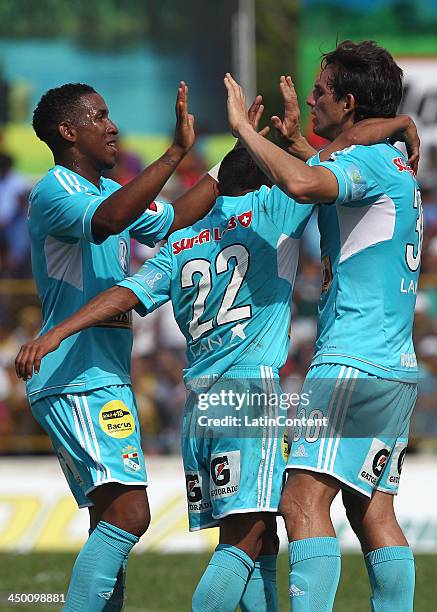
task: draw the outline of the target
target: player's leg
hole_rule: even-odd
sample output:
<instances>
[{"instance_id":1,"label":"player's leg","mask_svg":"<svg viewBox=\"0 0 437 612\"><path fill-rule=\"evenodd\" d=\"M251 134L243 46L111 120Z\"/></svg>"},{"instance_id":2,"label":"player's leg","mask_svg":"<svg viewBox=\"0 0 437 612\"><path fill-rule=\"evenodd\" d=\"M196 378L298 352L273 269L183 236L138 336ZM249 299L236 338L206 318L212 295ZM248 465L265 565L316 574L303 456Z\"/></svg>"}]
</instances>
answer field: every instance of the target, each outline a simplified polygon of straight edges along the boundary
<instances>
[{"instance_id":1,"label":"player's leg","mask_svg":"<svg viewBox=\"0 0 437 612\"><path fill-rule=\"evenodd\" d=\"M208 565L199 582L193 597L192 608L193 612L233 612L238 605L242 597L248 581L254 569L254 563L260 553L262 547L263 535L271 519L266 513L250 513L246 514L234 514L220 520L220 540Z\"/></svg>"},{"instance_id":2,"label":"player's leg","mask_svg":"<svg viewBox=\"0 0 437 612\"><path fill-rule=\"evenodd\" d=\"M341 560L340 549L330 517L330 507L340 488L340 483L331 476L294 469L289 471L289 476L281 498L280 511L285 521L289 542L290 576L290 599L292 611L325 612L332 610L340 575Z\"/></svg>"},{"instance_id":3,"label":"player's leg","mask_svg":"<svg viewBox=\"0 0 437 612\"><path fill-rule=\"evenodd\" d=\"M413 606L415 579L415 573L413 552L408 543L396 519L393 502L394 495L376 490L370 499L345 491L343 495L343 501L348 519L361 544L371 585L372 593L371 604L373 612L389 612L396 610L403 612L412 612Z\"/></svg>"},{"instance_id":4,"label":"player's leg","mask_svg":"<svg viewBox=\"0 0 437 612\"><path fill-rule=\"evenodd\" d=\"M73 570L65 608L67 610L77 611L85 609L100 610L122 610L124 596L114 598L114 591L118 580L127 562L129 552L149 526L150 515L146 491L143 486L131 486L109 483L98 487L89 495L94 503L93 521L98 522L76 560Z\"/></svg>"},{"instance_id":5,"label":"player's leg","mask_svg":"<svg viewBox=\"0 0 437 612\"><path fill-rule=\"evenodd\" d=\"M277 530L276 515L271 514L267 516L266 528L263 534L261 548L258 556L255 561L253 570L247 583L240 602L240 607L243 612L274 612L279 611L276 577L276 570L277 558L279 547L279 539L277 535Z\"/></svg>"}]
</instances>

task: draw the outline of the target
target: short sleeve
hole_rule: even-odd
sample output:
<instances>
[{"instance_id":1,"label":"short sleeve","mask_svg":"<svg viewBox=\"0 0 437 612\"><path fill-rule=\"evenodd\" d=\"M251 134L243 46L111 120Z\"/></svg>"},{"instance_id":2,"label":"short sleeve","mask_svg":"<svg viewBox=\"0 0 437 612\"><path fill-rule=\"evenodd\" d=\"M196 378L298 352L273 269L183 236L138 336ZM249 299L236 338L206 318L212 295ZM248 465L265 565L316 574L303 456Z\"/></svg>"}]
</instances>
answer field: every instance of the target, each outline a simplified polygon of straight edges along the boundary
<instances>
[{"instance_id":1,"label":"short sleeve","mask_svg":"<svg viewBox=\"0 0 437 612\"><path fill-rule=\"evenodd\" d=\"M130 235L138 241L149 246L153 246L167 235L173 222L174 216L174 211L171 204L155 201L150 204L148 208L128 229Z\"/></svg>"},{"instance_id":2,"label":"short sleeve","mask_svg":"<svg viewBox=\"0 0 437 612\"><path fill-rule=\"evenodd\" d=\"M278 186L274 186L270 189L264 188L266 191L262 193L263 199L263 204L265 212L278 229L282 233L295 238L300 238L311 216L314 206L312 205L297 203L294 199L289 197Z\"/></svg>"},{"instance_id":3,"label":"short sleeve","mask_svg":"<svg viewBox=\"0 0 437 612\"><path fill-rule=\"evenodd\" d=\"M37 215L39 225L45 233L57 238L72 239L84 239L90 242L97 243L101 241L95 239L92 233L91 224L93 215L105 198L92 192L88 186L80 183L76 174L55 171L50 181L33 191L30 197L30 212Z\"/></svg>"},{"instance_id":4,"label":"short sleeve","mask_svg":"<svg viewBox=\"0 0 437 612\"><path fill-rule=\"evenodd\" d=\"M128 288L134 293L139 300L139 303L135 309L142 317L170 300L170 295L172 272L172 256L168 244L165 244L156 256L146 261L136 274L126 278L117 285Z\"/></svg>"},{"instance_id":5,"label":"short sleeve","mask_svg":"<svg viewBox=\"0 0 437 612\"><path fill-rule=\"evenodd\" d=\"M377 168L379 161L379 154L374 147L368 146L355 146L355 145L332 154L329 160L324 162L319 162L317 165L325 167L335 175L338 185L338 196L334 204L350 206L361 206L370 204L384 194L377 180Z\"/></svg>"}]
</instances>

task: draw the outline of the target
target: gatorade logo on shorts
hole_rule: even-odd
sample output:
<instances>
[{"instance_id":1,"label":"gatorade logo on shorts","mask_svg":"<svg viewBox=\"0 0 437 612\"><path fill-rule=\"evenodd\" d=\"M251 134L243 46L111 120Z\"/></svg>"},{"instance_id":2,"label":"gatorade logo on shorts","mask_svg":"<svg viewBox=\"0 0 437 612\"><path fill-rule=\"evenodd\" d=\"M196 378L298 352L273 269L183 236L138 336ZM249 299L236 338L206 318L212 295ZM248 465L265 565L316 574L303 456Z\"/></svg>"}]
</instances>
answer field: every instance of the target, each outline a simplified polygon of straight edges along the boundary
<instances>
[{"instance_id":1,"label":"gatorade logo on shorts","mask_svg":"<svg viewBox=\"0 0 437 612\"><path fill-rule=\"evenodd\" d=\"M393 456L392 463L390 467L390 471L388 479L388 484L394 485L398 485L400 480L400 476L402 471L403 464L407 448L407 443L405 441L397 443L393 452Z\"/></svg>"},{"instance_id":2,"label":"gatorade logo on shorts","mask_svg":"<svg viewBox=\"0 0 437 612\"><path fill-rule=\"evenodd\" d=\"M231 451L215 454L211 456L210 472L211 476L211 488L210 493L211 497L220 498L228 497L236 494L239 488L240 478L240 451Z\"/></svg>"},{"instance_id":3,"label":"gatorade logo on shorts","mask_svg":"<svg viewBox=\"0 0 437 612\"><path fill-rule=\"evenodd\" d=\"M211 503L208 499L204 499L202 478L199 472L192 472L190 473L186 473L186 487L188 506L188 510L192 513L194 512L199 513L207 511L211 509Z\"/></svg>"},{"instance_id":4,"label":"gatorade logo on shorts","mask_svg":"<svg viewBox=\"0 0 437 612\"><path fill-rule=\"evenodd\" d=\"M374 486L377 484L378 480L382 473L390 455L392 449L389 447L382 441L374 437L372 444L365 460L359 474L360 479L368 482Z\"/></svg>"},{"instance_id":5,"label":"gatorade logo on shorts","mask_svg":"<svg viewBox=\"0 0 437 612\"><path fill-rule=\"evenodd\" d=\"M131 435L135 430L135 422L132 414L126 404L119 400L112 400L104 405L99 414L99 423L102 430L111 437L118 438L125 438Z\"/></svg>"}]
</instances>

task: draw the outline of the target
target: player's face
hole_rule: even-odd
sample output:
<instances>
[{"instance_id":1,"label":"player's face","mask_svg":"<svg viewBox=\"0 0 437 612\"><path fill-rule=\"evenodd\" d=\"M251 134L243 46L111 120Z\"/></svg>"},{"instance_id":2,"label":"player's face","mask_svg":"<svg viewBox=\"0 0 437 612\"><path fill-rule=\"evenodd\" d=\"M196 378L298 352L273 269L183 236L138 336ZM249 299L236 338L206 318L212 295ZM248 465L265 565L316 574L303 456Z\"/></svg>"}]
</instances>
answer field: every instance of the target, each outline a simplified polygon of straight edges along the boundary
<instances>
[{"instance_id":1,"label":"player's face","mask_svg":"<svg viewBox=\"0 0 437 612\"><path fill-rule=\"evenodd\" d=\"M112 168L115 164L117 153L117 141L118 129L114 123L109 119L109 112L104 100L97 92L81 97L81 108L75 126L77 135L76 142L76 146L84 156L88 158L101 170Z\"/></svg>"},{"instance_id":2,"label":"player's face","mask_svg":"<svg viewBox=\"0 0 437 612\"><path fill-rule=\"evenodd\" d=\"M314 133L330 140L334 140L341 130L342 123L344 116L344 100L336 101L330 84L333 76L333 68L330 65L321 72L319 77L316 81L312 92L307 99L307 103L310 108L313 122L313 129Z\"/></svg>"}]
</instances>

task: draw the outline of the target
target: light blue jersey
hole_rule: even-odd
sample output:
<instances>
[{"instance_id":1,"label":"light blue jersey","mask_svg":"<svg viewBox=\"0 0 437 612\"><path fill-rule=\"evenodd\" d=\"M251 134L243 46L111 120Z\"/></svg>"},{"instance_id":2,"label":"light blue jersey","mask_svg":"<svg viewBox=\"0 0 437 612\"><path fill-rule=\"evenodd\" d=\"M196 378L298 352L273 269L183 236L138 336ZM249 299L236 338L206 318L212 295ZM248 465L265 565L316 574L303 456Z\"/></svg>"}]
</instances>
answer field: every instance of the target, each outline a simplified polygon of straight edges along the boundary
<instances>
[{"instance_id":1,"label":"light blue jersey","mask_svg":"<svg viewBox=\"0 0 437 612\"><path fill-rule=\"evenodd\" d=\"M320 206L318 219L321 236L321 252L324 271L324 282L319 307L319 325L315 354L312 364L332 363L350 366L382 378L392 378L412 382L417 378L417 364L412 338L412 329L422 245L423 217L420 194L414 174L400 151L386 143L369 146L354 146L332 155L330 160L320 164L334 173L339 185L338 198L334 204ZM317 163L317 157L310 164Z\"/></svg>"},{"instance_id":2,"label":"light blue jersey","mask_svg":"<svg viewBox=\"0 0 437 612\"><path fill-rule=\"evenodd\" d=\"M78 310L99 293L109 288L129 274L130 237L152 246L166 235L173 221L173 208L169 205L156 202L133 224L119 235L110 236L100 243L92 235L91 220L100 203L121 187L111 179L101 178L100 189L78 174L57 165L35 187L30 195L29 228L31 243L33 272L42 305L43 323L42 334ZM35 374L27 383L29 399L35 401L45 396L81 392L110 385L128 384L130 380L130 358L132 338L131 317L126 315L115 320L83 331L65 340L58 349L43 360L39 374Z\"/></svg>"},{"instance_id":3,"label":"light blue jersey","mask_svg":"<svg viewBox=\"0 0 437 612\"><path fill-rule=\"evenodd\" d=\"M222 518L234 513L255 512L277 512L288 449L285 427L280 425L278 419L280 411L277 400L281 395L277 373L287 357L292 294L298 259L299 240L313 208L301 206L277 188L262 187L259 191L236 197L219 197L210 214L190 228L173 233L155 259L147 261L137 274L118 284L133 291L141 301L137 311L144 315L171 299L176 320L187 341L188 366L184 373L185 384L192 390L186 403L182 429L182 452L185 472L190 531L216 526ZM244 399L236 410L232 398L237 396Z\"/></svg>"},{"instance_id":4,"label":"light blue jersey","mask_svg":"<svg viewBox=\"0 0 437 612\"><path fill-rule=\"evenodd\" d=\"M284 363L287 355L292 293L298 259L299 240L313 209L298 204L288 197L278 188L263 187L258 191L239 197L219 197L210 214L189 228L173 233L158 255L145 263L138 273L118 284L132 290L140 300L137 311L143 315L171 299L176 320L187 341L188 366L184 373L184 380L188 386L215 381L231 368L239 367L259 369L260 365L269 366L275 373Z\"/></svg>"}]
</instances>

